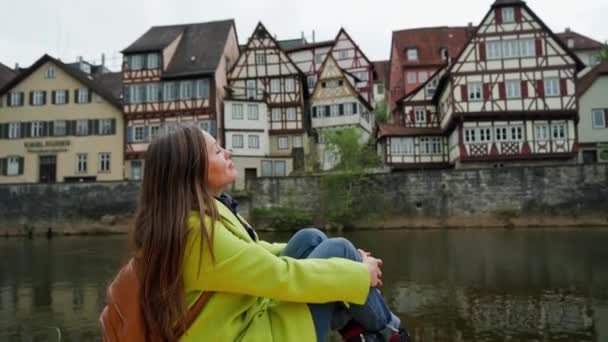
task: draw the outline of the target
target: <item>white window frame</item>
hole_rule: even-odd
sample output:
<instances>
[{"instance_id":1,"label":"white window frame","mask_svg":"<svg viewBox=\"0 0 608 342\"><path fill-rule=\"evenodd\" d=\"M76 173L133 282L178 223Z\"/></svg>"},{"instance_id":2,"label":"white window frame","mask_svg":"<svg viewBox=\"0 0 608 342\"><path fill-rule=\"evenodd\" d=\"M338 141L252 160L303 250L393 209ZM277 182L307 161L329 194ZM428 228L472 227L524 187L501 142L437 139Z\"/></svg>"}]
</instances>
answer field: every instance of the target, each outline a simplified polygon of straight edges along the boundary
<instances>
[{"instance_id":1,"label":"white window frame","mask_svg":"<svg viewBox=\"0 0 608 342\"><path fill-rule=\"evenodd\" d=\"M536 125L534 126L535 140L540 142L544 142L545 141L550 140L550 130L549 125L545 124L541 124L543 125Z\"/></svg>"},{"instance_id":2,"label":"white window frame","mask_svg":"<svg viewBox=\"0 0 608 342\"><path fill-rule=\"evenodd\" d=\"M32 105L36 106L40 106L44 104L44 92L42 91L33 91L32 100Z\"/></svg>"},{"instance_id":3,"label":"white window frame","mask_svg":"<svg viewBox=\"0 0 608 342\"><path fill-rule=\"evenodd\" d=\"M423 83L427 81L429 76L427 71L420 71L418 74L418 78L420 83Z\"/></svg>"},{"instance_id":4,"label":"white window frame","mask_svg":"<svg viewBox=\"0 0 608 342\"><path fill-rule=\"evenodd\" d=\"M410 84L416 84L417 82L417 76L416 72L410 71L408 72L407 73L407 83Z\"/></svg>"},{"instance_id":5,"label":"white window frame","mask_svg":"<svg viewBox=\"0 0 608 342\"><path fill-rule=\"evenodd\" d=\"M253 149L259 149L260 145L260 137L257 135L248 135L248 148Z\"/></svg>"},{"instance_id":6,"label":"white window frame","mask_svg":"<svg viewBox=\"0 0 608 342\"><path fill-rule=\"evenodd\" d=\"M279 136L277 139L278 150L279 149L289 149L289 141L288 136Z\"/></svg>"},{"instance_id":7,"label":"white window frame","mask_svg":"<svg viewBox=\"0 0 608 342\"><path fill-rule=\"evenodd\" d=\"M592 112L592 127L595 129L599 129L606 128L606 110L608 109L593 109Z\"/></svg>"},{"instance_id":8,"label":"white window frame","mask_svg":"<svg viewBox=\"0 0 608 342\"><path fill-rule=\"evenodd\" d=\"M235 120L242 120L244 119L244 115L243 110L244 112L244 108L243 104L232 103L232 119Z\"/></svg>"},{"instance_id":9,"label":"white window frame","mask_svg":"<svg viewBox=\"0 0 608 342\"><path fill-rule=\"evenodd\" d=\"M517 58L520 56L519 45L519 41L515 39L511 39L509 40L503 40L502 43L502 57L505 59L513 58Z\"/></svg>"},{"instance_id":10,"label":"white window frame","mask_svg":"<svg viewBox=\"0 0 608 342\"><path fill-rule=\"evenodd\" d=\"M150 124L148 127L148 131L149 139L150 141L156 138L160 134L161 130L161 125L157 123L155 124Z\"/></svg>"},{"instance_id":11,"label":"white window frame","mask_svg":"<svg viewBox=\"0 0 608 342\"><path fill-rule=\"evenodd\" d=\"M160 68L160 55L157 53L151 53L146 56L147 60L147 61L146 65L147 69L155 69Z\"/></svg>"},{"instance_id":12,"label":"white window frame","mask_svg":"<svg viewBox=\"0 0 608 342\"><path fill-rule=\"evenodd\" d=\"M246 81L246 96L248 99L251 98L256 99L257 97L257 81L254 79L249 79L247 80Z\"/></svg>"},{"instance_id":13,"label":"white window frame","mask_svg":"<svg viewBox=\"0 0 608 342\"><path fill-rule=\"evenodd\" d=\"M19 157L8 157L7 160L7 176L14 176L19 175Z\"/></svg>"},{"instance_id":14,"label":"white window frame","mask_svg":"<svg viewBox=\"0 0 608 342\"><path fill-rule=\"evenodd\" d=\"M163 101L174 101L176 100L175 91L176 83L174 82L163 82L163 88L162 95ZM133 101L133 98L130 99Z\"/></svg>"},{"instance_id":15,"label":"white window frame","mask_svg":"<svg viewBox=\"0 0 608 342\"><path fill-rule=\"evenodd\" d=\"M321 53L316 53L315 56L315 64L319 66L320 66L321 63L322 65L323 59L323 55L325 54Z\"/></svg>"},{"instance_id":16,"label":"white window frame","mask_svg":"<svg viewBox=\"0 0 608 342\"><path fill-rule=\"evenodd\" d=\"M55 79L56 75L56 70L54 66L49 66L46 72L45 73L45 78L48 79Z\"/></svg>"},{"instance_id":17,"label":"white window frame","mask_svg":"<svg viewBox=\"0 0 608 342\"><path fill-rule=\"evenodd\" d=\"M407 60L410 61L417 61L418 59L418 49L414 47L415 48L408 48L407 51Z\"/></svg>"},{"instance_id":18,"label":"white window frame","mask_svg":"<svg viewBox=\"0 0 608 342\"><path fill-rule=\"evenodd\" d=\"M479 138L479 142L481 143L485 143L492 142L493 140L493 131L492 127L480 127L476 130Z\"/></svg>"},{"instance_id":19,"label":"white window frame","mask_svg":"<svg viewBox=\"0 0 608 342\"><path fill-rule=\"evenodd\" d=\"M249 104L248 106L247 104L247 119L250 120L259 120L259 110L258 105L253 104Z\"/></svg>"},{"instance_id":20,"label":"white window frame","mask_svg":"<svg viewBox=\"0 0 608 342\"><path fill-rule=\"evenodd\" d=\"M568 138L567 131L567 127L565 123L562 123L558 124L552 124L551 127L551 136L552 140L564 140Z\"/></svg>"},{"instance_id":21,"label":"white window frame","mask_svg":"<svg viewBox=\"0 0 608 342\"><path fill-rule=\"evenodd\" d=\"M242 134L233 134L232 137L231 141L232 145L232 148L237 148L242 149L244 146L244 142L243 140L244 138Z\"/></svg>"},{"instance_id":22,"label":"white window frame","mask_svg":"<svg viewBox=\"0 0 608 342\"><path fill-rule=\"evenodd\" d=\"M506 94L506 98L509 99L521 98L522 97L521 90L521 81L519 80L508 80L505 82Z\"/></svg>"},{"instance_id":23,"label":"white window frame","mask_svg":"<svg viewBox=\"0 0 608 342\"><path fill-rule=\"evenodd\" d=\"M431 140L432 154L434 155L438 155L443 153L443 139L440 137L433 137Z\"/></svg>"},{"instance_id":24,"label":"white window frame","mask_svg":"<svg viewBox=\"0 0 608 342\"><path fill-rule=\"evenodd\" d=\"M414 109L415 117L415 123L426 123L426 117L427 117L425 108L416 108Z\"/></svg>"},{"instance_id":25,"label":"white window frame","mask_svg":"<svg viewBox=\"0 0 608 342\"><path fill-rule=\"evenodd\" d=\"M501 59L502 57L502 41L497 40L495 41L491 41L487 42L487 58L488 60L492 60Z\"/></svg>"},{"instance_id":26,"label":"white window frame","mask_svg":"<svg viewBox=\"0 0 608 342\"><path fill-rule=\"evenodd\" d=\"M88 166L87 164L88 154L84 153L78 153L76 156L76 173L81 174L86 174L87 172Z\"/></svg>"},{"instance_id":27,"label":"white window frame","mask_svg":"<svg viewBox=\"0 0 608 342\"><path fill-rule=\"evenodd\" d=\"M390 151L391 155L399 156L403 155L407 156L408 155L414 155L414 143L413 138L409 137L391 137L390 140Z\"/></svg>"},{"instance_id":28,"label":"white window frame","mask_svg":"<svg viewBox=\"0 0 608 342\"><path fill-rule=\"evenodd\" d=\"M102 152L98 154L98 173L107 173L111 172L111 153L109 152Z\"/></svg>"},{"instance_id":29,"label":"white window frame","mask_svg":"<svg viewBox=\"0 0 608 342\"><path fill-rule=\"evenodd\" d=\"M276 177L285 177L287 174L286 166L287 166L285 161L283 160L275 160L273 163L273 175ZM282 171L284 172L278 172L279 168L278 165L282 165Z\"/></svg>"},{"instance_id":30,"label":"white window frame","mask_svg":"<svg viewBox=\"0 0 608 342\"><path fill-rule=\"evenodd\" d=\"M183 81L179 82L179 99L181 100L185 100L192 99L193 95L192 86L192 82L190 81Z\"/></svg>"},{"instance_id":31,"label":"white window frame","mask_svg":"<svg viewBox=\"0 0 608 342\"><path fill-rule=\"evenodd\" d=\"M281 112L281 108L272 108L271 111L271 121L275 122L279 122L282 121L281 118L282 114Z\"/></svg>"},{"instance_id":32,"label":"white window frame","mask_svg":"<svg viewBox=\"0 0 608 342\"><path fill-rule=\"evenodd\" d=\"M293 147L296 148L301 148L303 146L302 141L302 137L300 136L293 136Z\"/></svg>"},{"instance_id":33,"label":"white window frame","mask_svg":"<svg viewBox=\"0 0 608 342\"><path fill-rule=\"evenodd\" d=\"M146 102L157 102L161 100L160 88L160 84L158 83L150 83L146 84Z\"/></svg>"},{"instance_id":34,"label":"white window frame","mask_svg":"<svg viewBox=\"0 0 608 342\"><path fill-rule=\"evenodd\" d=\"M286 109L286 121L296 121L297 119L297 112L295 107L290 107Z\"/></svg>"},{"instance_id":35,"label":"white window frame","mask_svg":"<svg viewBox=\"0 0 608 342\"><path fill-rule=\"evenodd\" d=\"M87 88L80 88L78 92L78 97L77 102L80 104L86 103L88 102L89 94L89 89Z\"/></svg>"},{"instance_id":36,"label":"white window frame","mask_svg":"<svg viewBox=\"0 0 608 342\"><path fill-rule=\"evenodd\" d=\"M309 88L314 88L316 84L317 80L317 76L315 75L310 75L308 76L307 77L307 84Z\"/></svg>"},{"instance_id":37,"label":"white window frame","mask_svg":"<svg viewBox=\"0 0 608 342\"><path fill-rule=\"evenodd\" d=\"M510 127L506 126L495 126L494 129L494 138L496 142L505 142L509 141L508 128Z\"/></svg>"},{"instance_id":38,"label":"white window frame","mask_svg":"<svg viewBox=\"0 0 608 342\"><path fill-rule=\"evenodd\" d=\"M54 122L52 135L55 136L65 136L67 133L67 122L64 120L56 120Z\"/></svg>"},{"instance_id":39,"label":"white window frame","mask_svg":"<svg viewBox=\"0 0 608 342\"><path fill-rule=\"evenodd\" d=\"M503 23L510 23L515 22L515 12L513 7L503 7L502 10L502 15Z\"/></svg>"},{"instance_id":40,"label":"white window frame","mask_svg":"<svg viewBox=\"0 0 608 342\"><path fill-rule=\"evenodd\" d=\"M483 84L480 82L472 82L467 85L468 93L468 100L471 101L482 101L483 99Z\"/></svg>"},{"instance_id":41,"label":"white window frame","mask_svg":"<svg viewBox=\"0 0 608 342\"><path fill-rule=\"evenodd\" d=\"M544 93L545 97L559 97L560 95L560 82L558 78L548 78L544 80Z\"/></svg>"},{"instance_id":42,"label":"white window frame","mask_svg":"<svg viewBox=\"0 0 608 342\"><path fill-rule=\"evenodd\" d=\"M281 80L278 78L273 78L272 80L271 78L270 89L270 93L273 94L277 94L281 92Z\"/></svg>"},{"instance_id":43,"label":"white window frame","mask_svg":"<svg viewBox=\"0 0 608 342\"><path fill-rule=\"evenodd\" d=\"M112 119L100 119L99 122L99 130L98 134L103 135L108 135L112 134Z\"/></svg>"},{"instance_id":44,"label":"white window frame","mask_svg":"<svg viewBox=\"0 0 608 342\"><path fill-rule=\"evenodd\" d=\"M340 50L338 54L338 59L345 59L349 58L349 50L343 49L344 50Z\"/></svg>"},{"instance_id":45,"label":"white window frame","mask_svg":"<svg viewBox=\"0 0 608 342\"><path fill-rule=\"evenodd\" d=\"M55 97L54 101L56 105L66 104L67 102L67 90L56 90L55 93Z\"/></svg>"},{"instance_id":46,"label":"white window frame","mask_svg":"<svg viewBox=\"0 0 608 342\"><path fill-rule=\"evenodd\" d=\"M535 57L536 55L536 48L534 39L520 39L519 42L519 53L520 57Z\"/></svg>"},{"instance_id":47,"label":"white window frame","mask_svg":"<svg viewBox=\"0 0 608 342\"><path fill-rule=\"evenodd\" d=\"M258 65L262 65L266 64L266 56L264 52L256 52L255 55L255 64Z\"/></svg>"},{"instance_id":48,"label":"white window frame","mask_svg":"<svg viewBox=\"0 0 608 342\"><path fill-rule=\"evenodd\" d=\"M31 137L41 137L43 134L43 122L41 121L34 121L32 122L31 123Z\"/></svg>"},{"instance_id":49,"label":"white window frame","mask_svg":"<svg viewBox=\"0 0 608 342\"><path fill-rule=\"evenodd\" d=\"M131 165L131 179L134 180L140 180L142 177L142 161L140 160L131 160L130 167Z\"/></svg>"},{"instance_id":50,"label":"white window frame","mask_svg":"<svg viewBox=\"0 0 608 342\"><path fill-rule=\"evenodd\" d=\"M146 138L145 125L134 125L133 128L133 142L140 142L145 141L147 137ZM138 135L140 136L138 139ZM140 132L139 134L137 133Z\"/></svg>"},{"instance_id":51,"label":"white window frame","mask_svg":"<svg viewBox=\"0 0 608 342\"><path fill-rule=\"evenodd\" d=\"M129 69L132 70L139 70L143 69L143 61L144 55L138 54L134 55L129 56Z\"/></svg>"},{"instance_id":52,"label":"white window frame","mask_svg":"<svg viewBox=\"0 0 608 342\"><path fill-rule=\"evenodd\" d=\"M477 128L464 128L464 135L465 143L477 143Z\"/></svg>"},{"instance_id":53,"label":"white window frame","mask_svg":"<svg viewBox=\"0 0 608 342\"><path fill-rule=\"evenodd\" d=\"M520 142L524 140L524 130L522 126L510 126L508 130L509 136L509 141L514 142Z\"/></svg>"},{"instance_id":54,"label":"white window frame","mask_svg":"<svg viewBox=\"0 0 608 342\"><path fill-rule=\"evenodd\" d=\"M295 80L292 78L286 78L285 81L285 91L288 92L295 92Z\"/></svg>"},{"instance_id":55,"label":"white window frame","mask_svg":"<svg viewBox=\"0 0 608 342\"><path fill-rule=\"evenodd\" d=\"M194 81L194 98L199 99L208 99L209 97L209 79L200 79Z\"/></svg>"},{"instance_id":56,"label":"white window frame","mask_svg":"<svg viewBox=\"0 0 608 342\"><path fill-rule=\"evenodd\" d=\"M11 139L17 139L21 137L21 123L19 122L12 122L10 123L9 124L9 133L8 138Z\"/></svg>"},{"instance_id":57,"label":"white window frame","mask_svg":"<svg viewBox=\"0 0 608 342\"><path fill-rule=\"evenodd\" d=\"M10 94L10 107L22 106L23 105L22 101L21 92L13 92L11 93Z\"/></svg>"},{"instance_id":58,"label":"white window frame","mask_svg":"<svg viewBox=\"0 0 608 342\"><path fill-rule=\"evenodd\" d=\"M86 120L77 120L76 125L76 135L79 136L85 136L89 134L88 120L84 119Z\"/></svg>"}]
</instances>

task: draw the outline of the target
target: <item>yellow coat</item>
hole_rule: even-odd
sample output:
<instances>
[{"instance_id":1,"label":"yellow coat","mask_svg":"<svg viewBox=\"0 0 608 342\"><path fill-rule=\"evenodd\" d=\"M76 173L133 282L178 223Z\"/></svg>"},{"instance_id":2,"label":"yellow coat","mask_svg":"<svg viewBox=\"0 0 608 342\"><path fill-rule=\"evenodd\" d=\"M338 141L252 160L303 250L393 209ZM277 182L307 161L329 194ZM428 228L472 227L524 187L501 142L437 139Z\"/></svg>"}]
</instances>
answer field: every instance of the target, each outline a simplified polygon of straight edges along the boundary
<instances>
[{"instance_id":1,"label":"yellow coat","mask_svg":"<svg viewBox=\"0 0 608 342\"><path fill-rule=\"evenodd\" d=\"M316 341L312 317L306 303L322 303L340 301L363 304L369 291L369 272L364 264L340 258L299 260L278 256L285 245L252 240L235 215L220 202L215 201L221 217L215 225L214 250L216 263L212 264L208 248L204 243L201 263L199 257L201 239L200 224L197 211L191 213L188 222L189 233L184 263L184 281L187 303L192 304L203 290L215 292L201 313L180 341L195 341L199 342L222 341L263 342ZM208 228L211 220L206 216Z\"/></svg>"}]
</instances>

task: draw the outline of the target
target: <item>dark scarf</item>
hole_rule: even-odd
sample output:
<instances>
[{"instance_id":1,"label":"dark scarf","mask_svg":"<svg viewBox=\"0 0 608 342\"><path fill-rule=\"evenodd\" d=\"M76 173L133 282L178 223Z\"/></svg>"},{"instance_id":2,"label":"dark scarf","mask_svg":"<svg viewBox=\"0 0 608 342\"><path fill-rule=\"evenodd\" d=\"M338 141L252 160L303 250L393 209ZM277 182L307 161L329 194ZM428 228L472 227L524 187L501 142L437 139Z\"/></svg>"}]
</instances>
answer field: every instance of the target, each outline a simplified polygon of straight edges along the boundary
<instances>
[{"instance_id":1,"label":"dark scarf","mask_svg":"<svg viewBox=\"0 0 608 342\"><path fill-rule=\"evenodd\" d=\"M254 232L254 229L245 222L240 219L237 212L238 201L237 201L228 195L223 192L220 196L215 198L229 209L237 218L241 224L246 230L250 237L255 241L258 241Z\"/></svg>"}]
</instances>

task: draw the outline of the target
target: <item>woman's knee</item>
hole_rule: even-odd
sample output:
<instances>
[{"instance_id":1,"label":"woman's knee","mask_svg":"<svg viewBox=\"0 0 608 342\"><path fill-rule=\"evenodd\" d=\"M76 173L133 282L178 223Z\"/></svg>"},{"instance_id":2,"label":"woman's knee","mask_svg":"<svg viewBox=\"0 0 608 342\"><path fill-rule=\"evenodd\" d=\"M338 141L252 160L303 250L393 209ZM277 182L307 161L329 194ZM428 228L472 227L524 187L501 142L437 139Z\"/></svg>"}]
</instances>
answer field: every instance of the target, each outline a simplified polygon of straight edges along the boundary
<instances>
[{"instance_id":1,"label":"woman's knee","mask_svg":"<svg viewBox=\"0 0 608 342\"><path fill-rule=\"evenodd\" d=\"M295 233L289 241L282 255L300 259L308 257L311 251L328 238L321 230L314 228L304 228Z\"/></svg>"},{"instance_id":2,"label":"woman's knee","mask_svg":"<svg viewBox=\"0 0 608 342\"><path fill-rule=\"evenodd\" d=\"M357 250L351 242L345 238L339 237L337 238L332 238L328 239L321 244L313 253L319 254L318 257L326 257L324 258L337 257L344 258L356 261L361 261L361 258Z\"/></svg>"}]
</instances>

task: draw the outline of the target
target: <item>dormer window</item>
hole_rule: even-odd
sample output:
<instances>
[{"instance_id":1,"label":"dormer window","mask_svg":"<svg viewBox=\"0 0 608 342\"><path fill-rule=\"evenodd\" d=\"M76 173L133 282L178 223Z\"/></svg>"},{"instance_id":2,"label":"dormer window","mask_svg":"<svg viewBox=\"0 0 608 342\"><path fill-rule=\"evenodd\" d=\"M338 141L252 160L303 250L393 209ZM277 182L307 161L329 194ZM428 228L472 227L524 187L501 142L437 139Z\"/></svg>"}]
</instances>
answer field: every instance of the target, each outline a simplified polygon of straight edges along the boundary
<instances>
[{"instance_id":1,"label":"dormer window","mask_svg":"<svg viewBox=\"0 0 608 342\"><path fill-rule=\"evenodd\" d=\"M418 52L417 48L408 48L407 51L407 59L411 61L415 61L418 60Z\"/></svg>"},{"instance_id":2,"label":"dormer window","mask_svg":"<svg viewBox=\"0 0 608 342\"><path fill-rule=\"evenodd\" d=\"M440 53L442 60L447 60L449 56L448 51L448 49L446 48L442 48L440 52Z\"/></svg>"},{"instance_id":3,"label":"dormer window","mask_svg":"<svg viewBox=\"0 0 608 342\"><path fill-rule=\"evenodd\" d=\"M506 7L502 8L502 14L503 22L507 23L516 21L515 20L515 16L514 9L513 7Z\"/></svg>"},{"instance_id":4,"label":"dormer window","mask_svg":"<svg viewBox=\"0 0 608 342\"><path fill-rule=\"evenodd\" d=\"M147 55L147 68L150 69L155 69L160 67L160 58L159 54L155 53L153 53Z\"/></svg>"},{"instance_id":5,"label":"dormer window","mask_svg":"<svg viewBox=\"0 0 608 342\"><path fill-rule=\"evenodd\" d=\"M52 66L50 66L47 70L45 74L45 78L48 79L54 79L56 74L55 68Z\"/></svg>"},{"instance_id":6,"label":"dormer window","mask_svg":"<svg viewBox=\"0 0 608 342\"><path fill-rule=\"evenodd\" d=\"M567 44L568 48L574 48L575 45L574 40L575 39L570 38L567 40Z\"/></svg>"}]
</instances>

